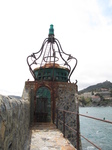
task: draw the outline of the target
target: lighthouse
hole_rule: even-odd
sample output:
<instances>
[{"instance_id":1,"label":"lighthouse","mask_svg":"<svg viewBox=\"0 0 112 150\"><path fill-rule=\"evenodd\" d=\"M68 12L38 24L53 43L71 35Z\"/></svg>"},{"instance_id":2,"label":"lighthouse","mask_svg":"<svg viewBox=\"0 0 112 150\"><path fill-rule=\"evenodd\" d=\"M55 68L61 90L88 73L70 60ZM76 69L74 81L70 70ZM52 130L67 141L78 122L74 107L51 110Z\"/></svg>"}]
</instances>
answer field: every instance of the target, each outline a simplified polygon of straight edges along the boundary
<instances>
[{"instance_id":1,"label":"lighthouse","mask_svg":"<svg viewBox=\"0 0 112 150\"><path fill-rule=\"evenodd\" d=\"M56 118L56 114L55 113L57 108L63 108L67 110L74 108L75 110L75 94L77 91L77 84L71 83L71 76L73 73L77 65L77 59L73 56L72 55L65 52L64 51L58 39L55 38L53 25L50 25L48 37L44 40L40 49L40 50L32 54L27 57L27 63L30 71L34 79L34 81L27 81L25 85L31 92L31 99L30 104L31 102L31 108L30 112L31 116L31 122L52 122L54 123ZM70 62L72 62L73 66L70 65ZM72 95L71 97L68 95Z\"/></svg>"}]
</instances>

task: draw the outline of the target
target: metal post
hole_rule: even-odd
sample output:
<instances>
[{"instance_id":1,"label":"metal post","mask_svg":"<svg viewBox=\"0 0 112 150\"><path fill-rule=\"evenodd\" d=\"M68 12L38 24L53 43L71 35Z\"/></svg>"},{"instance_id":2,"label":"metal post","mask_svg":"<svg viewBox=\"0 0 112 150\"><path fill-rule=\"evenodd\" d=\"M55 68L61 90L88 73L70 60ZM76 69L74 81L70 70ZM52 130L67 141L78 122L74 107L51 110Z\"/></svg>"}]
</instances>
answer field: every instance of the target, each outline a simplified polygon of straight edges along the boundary
<instances>
[{"instance_id":1,"label":"metal post","mask_svg":"<svg viewBox=\"0 0 112 150\"><path fill-rule=\"evenodd\" d=\"M56 126L58 129L58 108L56 111L57 115Z\"/></svg>"},{"instance_id":2,"label":"metal post","mask_svg":"<svg viewBox=\"0 0 112 150\"><path fill-rule=\"evenodd\" d=\"M79 139L80 141L79 136L79 108L77 103L77 150L79 150Z\"/></svg>"},{"instance_id":3,"label":"metal post","mask_svg":"<svg viewBox=\"0 0 112 150\"><path fill-rule=\"evenodd\" d=\"M63 137L65 137L65 111L63 111Z\"/></svg>"}]
</instances>

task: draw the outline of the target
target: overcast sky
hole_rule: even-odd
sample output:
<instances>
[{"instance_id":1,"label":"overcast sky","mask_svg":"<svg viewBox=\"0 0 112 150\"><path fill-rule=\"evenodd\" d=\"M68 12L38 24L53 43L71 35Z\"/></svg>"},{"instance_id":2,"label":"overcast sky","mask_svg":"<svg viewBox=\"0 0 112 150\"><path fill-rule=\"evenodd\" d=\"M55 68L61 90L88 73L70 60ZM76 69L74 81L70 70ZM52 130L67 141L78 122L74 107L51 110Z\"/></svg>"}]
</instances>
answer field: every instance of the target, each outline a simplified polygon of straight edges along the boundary
<instances>
[{"instance_id":1,"label":"overcast sky","mask_svg":"<svg viewBox=\"0 0 112 150\"><path fill-rule=\"evenodd\" d=\"M72 77L72 82L74 82L77 78L78 82L79 91L80 90L94 84L108 80L112 82L112 0L30 0L1 0L0 3L0 94L9 94L22 95L24 84L27 79L33 80L28 68L26 61L27 56L31 54L40 50L43 40L48 37L48 33L50 24L54 25L55 36L60 42L64 51L73 55L78 59L78 64L76 69Z\"/></svg>"}]
</instances>

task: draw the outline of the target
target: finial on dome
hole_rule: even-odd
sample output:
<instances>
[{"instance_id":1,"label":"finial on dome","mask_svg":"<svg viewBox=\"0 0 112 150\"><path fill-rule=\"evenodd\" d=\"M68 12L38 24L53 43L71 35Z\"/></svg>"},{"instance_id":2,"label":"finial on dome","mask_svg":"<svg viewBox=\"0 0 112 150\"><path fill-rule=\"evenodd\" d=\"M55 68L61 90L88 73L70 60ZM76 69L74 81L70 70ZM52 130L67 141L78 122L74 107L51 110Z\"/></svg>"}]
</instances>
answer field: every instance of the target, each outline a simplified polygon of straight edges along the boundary
<instances>
[{"instance_id":1,"label":"finial on dome","mask_svg":"<svg viewBox=\"0 0 112 150\"><path fill-rule=\"evenodd\" d=\"M49 31L49 35L54 35L54 29L52 24L51 23Z\"/></svg>"}]
</instances>

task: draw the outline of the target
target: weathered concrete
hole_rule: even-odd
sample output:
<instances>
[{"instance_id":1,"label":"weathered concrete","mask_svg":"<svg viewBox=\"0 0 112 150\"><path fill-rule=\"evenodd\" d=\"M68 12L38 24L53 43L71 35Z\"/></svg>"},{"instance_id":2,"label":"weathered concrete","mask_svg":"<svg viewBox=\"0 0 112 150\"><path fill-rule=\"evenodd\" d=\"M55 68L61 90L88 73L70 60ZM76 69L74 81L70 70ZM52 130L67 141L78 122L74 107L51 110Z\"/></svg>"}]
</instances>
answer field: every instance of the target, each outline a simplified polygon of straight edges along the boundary
<instances>
[{"instance_id":1,"label":"weathered concrete","mask_svg":"<svg viewBox=\"0 0 112 150\"><path fill-rule=\"evenodd\" d=\"M63 138L63 136L61 132L57 129L56 128L54 124L50 123L37 123L31 128L30 132L30 136L28 141L26 142L26 146L24 150L29 150L27 149L32 150L75 150L75 149L71 143L65 138Z\"/></svg>"},{"instance_id":2,"label":"weathered concrete","mask_svg":"<svg viewBox=\"0 0 112 150\"><path fill-rule=\"evenodd\" d=\"M25 98L26 99L17 99L1 95L0 96L0 150L22 150L28 134L30 121L30 106L28 93L26 93Z\"/></svg>"}]
</instances>

